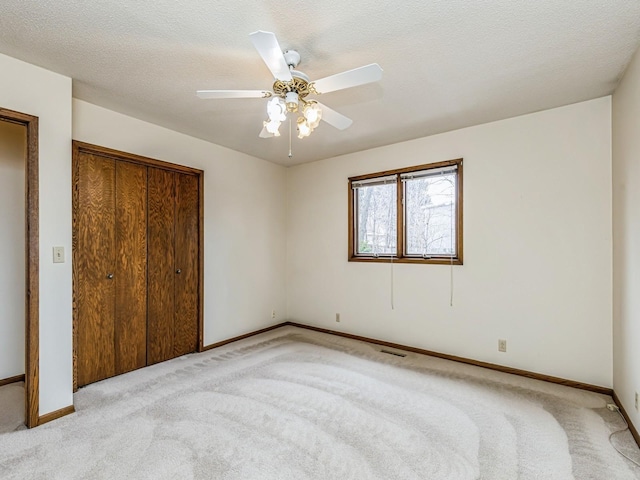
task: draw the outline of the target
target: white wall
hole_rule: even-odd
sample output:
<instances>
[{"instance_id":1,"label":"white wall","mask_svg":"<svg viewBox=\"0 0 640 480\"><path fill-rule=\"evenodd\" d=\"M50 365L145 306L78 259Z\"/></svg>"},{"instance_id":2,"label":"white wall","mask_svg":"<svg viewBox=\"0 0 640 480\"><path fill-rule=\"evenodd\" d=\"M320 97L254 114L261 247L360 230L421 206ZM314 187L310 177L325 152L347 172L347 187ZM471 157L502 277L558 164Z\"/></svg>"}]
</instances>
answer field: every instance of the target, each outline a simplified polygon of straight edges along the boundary
<instances>
[{"instance_id":1,"label":"white wall","mask_svg":"<svg viewBox=\"0 0 640 480\"><path fill-rule=\"evenodd\" d=\"M69 259L71 247L71 79L0 54L0 106L39 117L39 170L40 302L39 310L40 334L40 415L72 405L72 357L71 353L72 285L71 262L53 264L52 246L63 246Z\"/></svg>"},{"instance_id":2,"label":"white wall","mask_svg":"<svg viewBox=\"0 0 640 480\"><path fill-rule=\"evenodd\" d=\"M205 345L259 329L284 320L286 303L285 268L285 191L286 175L283 167L81 101L73 99L73 139L204 170L205 219L204 224L204 337ZM271 312L275 309L277 319L271 319Z\"/></svg>"},{"instance_id":3,"label":"white wall","mask_svg":"<svg viewBox=\"0 0 640 480\"><path fill-rule=\"evenodd\" d=\"M610 96L587 102L289 168L287 178L288 185L287 252L288 312L290 320L607 387L612 386L612 277ZM390 307L390 265L347 262L347 177L460 157L464 157L464 265L454 267L454 306L449 305L450 266L394 264L395 310ZM508 353L497 353L498 338L508 339ZM341 313L341 323L335 323L335 312Z\"/></svg>"},{"instance_id":4,"label":"white wall","mask_svg":"<svg viewBox=\"0 0 640 480\"><path fill-rule=\"evenodd\" d=\"M640 131L638 126L640 122L640 50L634 57L613 97L613 214L614 236L613 276L614 296L614 389L636 428L640 429L640 413L635 409L634 400L635 392L640 392Z\"/></svg>"},{"instance_id":5,"label":"white wall","mask_svg":"<svg viewBox=\"0 0 640 480\"><path fill-rule=\"evenodd\" d=\"M24 374L25 356L24 352L25 338L25 174L26 152L26 127L0 120L0 249L3 253L4 260L0 269L0 380Z\"/></svg>"}]
</instances>

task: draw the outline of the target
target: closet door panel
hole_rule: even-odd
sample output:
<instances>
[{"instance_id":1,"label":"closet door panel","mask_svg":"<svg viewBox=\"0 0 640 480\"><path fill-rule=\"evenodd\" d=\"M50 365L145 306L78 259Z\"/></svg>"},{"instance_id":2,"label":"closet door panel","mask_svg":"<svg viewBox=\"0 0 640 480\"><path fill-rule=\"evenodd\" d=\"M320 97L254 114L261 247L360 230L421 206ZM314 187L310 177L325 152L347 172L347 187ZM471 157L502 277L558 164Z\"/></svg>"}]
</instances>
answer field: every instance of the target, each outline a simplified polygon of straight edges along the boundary
<instances>
[{"instance_id":1,"label":"closet door panel","mask_svg":"<svg viewBox=\"0 0 640 480\"><path fill-rule=\"evenodd\" d=\"M116 261L115 287L116 289L115 330L116 375L146 366L147 329L147 174L145 166L119 161L116 165Z\"/></svg>"},{"instance_id":2,"label":"closet door panel","mask_svg":"<svg viewBox=\"0 0 640 480\"><path fill-rule=\"evenodd\" d=\"M147 357L148 364L160 362L174 357L174 317L175 305L174 298L175 266L174 249L175 193L175 174L165 170L149 167L148 172L148 253L149 257L148 274L148 324Z\"/></svg>"},{"instance_id":3,"label":"closet door panel","mask_svg":"<svg viewBox=\"0 0 640 480\"><path fill-rule=\"evenodd\" d=\"M199 244L199 191L198 180L196 176L184 174L176 174L176 210L175 233L176 277L175 292L175 318L174 355L177 356L197 351L199 294L198 290L199 268L198 254Z\"/></svg>"},{"instance_id":4,"label":"closet door panel","mask_svg":"<svg viewBox=\"0 0 640 480\"><path fill-rule=\"evenodd\" d=\"M115 283L113 278L108 277L114 274L115 250L115 160L84 153L78 157L77 193L78 205L76 220L76 277L77 339L77 384L81 386L115 375L115 358L114 345Z\"/></svg>"}]
</instances>

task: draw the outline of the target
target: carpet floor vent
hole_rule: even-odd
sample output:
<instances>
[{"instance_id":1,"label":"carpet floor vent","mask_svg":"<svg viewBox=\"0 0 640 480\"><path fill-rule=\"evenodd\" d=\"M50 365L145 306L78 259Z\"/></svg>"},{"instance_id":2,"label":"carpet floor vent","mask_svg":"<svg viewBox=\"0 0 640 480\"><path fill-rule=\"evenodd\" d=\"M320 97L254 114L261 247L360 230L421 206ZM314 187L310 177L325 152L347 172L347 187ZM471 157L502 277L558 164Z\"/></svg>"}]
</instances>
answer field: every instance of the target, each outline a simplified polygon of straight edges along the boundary
<instances>
[{"instance_id":1,"label":"carpet floor vent","mask_svg":"<svg viewBox=\"0 0 640 480\"><path fill-rule=\"evenodd\" d=\"M382 353L383 353L400 357L406 357L407 355L407 354L396 352L388 350L383 349L379 351Z\"/></svg>"}]
</instances>

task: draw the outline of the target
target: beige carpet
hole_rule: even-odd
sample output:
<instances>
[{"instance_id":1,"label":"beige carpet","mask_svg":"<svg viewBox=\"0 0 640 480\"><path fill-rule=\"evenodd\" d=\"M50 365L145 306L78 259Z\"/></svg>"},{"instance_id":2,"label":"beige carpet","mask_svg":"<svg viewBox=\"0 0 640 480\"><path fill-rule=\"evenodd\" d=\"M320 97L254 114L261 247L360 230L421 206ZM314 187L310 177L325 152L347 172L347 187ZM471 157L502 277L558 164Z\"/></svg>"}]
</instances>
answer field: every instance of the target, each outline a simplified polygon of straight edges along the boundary
<instances>
[{"instance_id":1,"label":"beige carpet","mask_svg":"<svg viewBox=\"0 0 640 480\"><path fill-rule=\"evenodd\" d=\"M24 429L24 412L25 408L24 395L24 382L18 382L0 387L0 434L5 433L12 432L18 429ZM0 455L1 458L1 450Z\"/></svg>"},{"instance_id":2,"label":"beige carpet","mask_svg":"<svg viewBox=\"0 0 640 480\"><path fill-rule=\"evenodd\" d=\"M609 433L621 427L621 419L604 407L611 400L605 396L415 354L402 358L378 352L380 347L290 327L286 327L202 354L191 355L88 386L75 395L77 413L33 430L0 434L0 479L353 479L506 480L521 479L640 480L640 470L617 454L608 441ZM627 431L615 439L627 453L640 459L640 453Z\"/></svg>"}]
</instances>

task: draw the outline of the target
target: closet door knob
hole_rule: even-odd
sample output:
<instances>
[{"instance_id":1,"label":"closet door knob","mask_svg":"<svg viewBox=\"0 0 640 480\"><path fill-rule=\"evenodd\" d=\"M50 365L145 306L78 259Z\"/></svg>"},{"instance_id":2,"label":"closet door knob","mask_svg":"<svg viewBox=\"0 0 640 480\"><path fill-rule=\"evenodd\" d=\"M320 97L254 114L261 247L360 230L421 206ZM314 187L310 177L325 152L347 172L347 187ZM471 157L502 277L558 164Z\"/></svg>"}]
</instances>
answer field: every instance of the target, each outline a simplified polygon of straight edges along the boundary
<instances>
[{"instance_id":1,"label":"closet door knob","mask_svg":"<svg viewBox=\"0 0 640 480\"><path fill-rule=\"evenodd\" d=\"M108 273L106 276L107 279L113 279L114 276L113 273Z\"/></svg>"},{"instance_id":2,"label":"closet door knob","mask_svg":"<svg viewBox=\"0 0 640 480\"><path fill-rule=\"evenodd\" d=\"M176 274L181 274L181 269L177 269L176 272Z\"/></svg>"}]
</instances>

